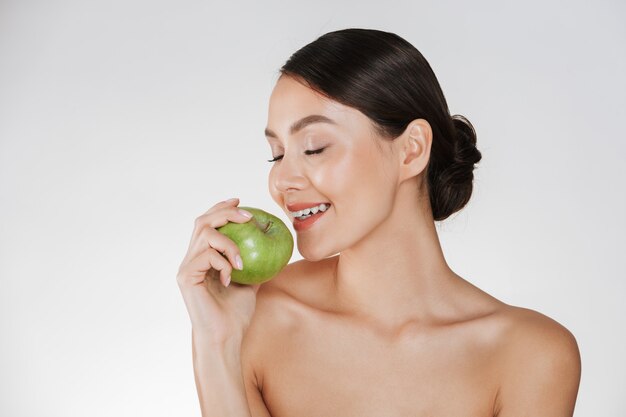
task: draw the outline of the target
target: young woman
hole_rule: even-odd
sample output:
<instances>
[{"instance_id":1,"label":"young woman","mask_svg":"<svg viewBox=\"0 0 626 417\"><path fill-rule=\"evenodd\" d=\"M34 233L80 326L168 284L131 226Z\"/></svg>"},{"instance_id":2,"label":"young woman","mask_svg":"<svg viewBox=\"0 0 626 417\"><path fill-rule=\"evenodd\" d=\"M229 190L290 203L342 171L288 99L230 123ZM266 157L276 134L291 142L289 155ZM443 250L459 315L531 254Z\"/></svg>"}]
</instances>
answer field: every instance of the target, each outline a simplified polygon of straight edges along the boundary
<instances>
[{"instance_id":1,"label":"young woman","mask_svg":"<svg viewBox=\"0 0 626 417\"><path fill-rule=\"evenodd\" d=\"M237 198L219 203L197 218L190 245L176 278L192 321L192 340L195 377L203 416L305 417L432 416L567 417L573 414L581 372L579 351L574 336L559 323L535 311L502 303L456 274L446 263L434 225L462 208L471 197L474 166L481 158L472 124L461 115L450 116L446 101L431 67L417 49L396 34L376 30L348 29L327 33L293 54L284 66L270 98L266 136L273 155L268 188L277 205L294 221L298 249L304 259L286 266L275 278L259 286L228 285L231 268L241 268L237 245L215 229L228 222L248 222Z\"/></svg>"}]
</instances>

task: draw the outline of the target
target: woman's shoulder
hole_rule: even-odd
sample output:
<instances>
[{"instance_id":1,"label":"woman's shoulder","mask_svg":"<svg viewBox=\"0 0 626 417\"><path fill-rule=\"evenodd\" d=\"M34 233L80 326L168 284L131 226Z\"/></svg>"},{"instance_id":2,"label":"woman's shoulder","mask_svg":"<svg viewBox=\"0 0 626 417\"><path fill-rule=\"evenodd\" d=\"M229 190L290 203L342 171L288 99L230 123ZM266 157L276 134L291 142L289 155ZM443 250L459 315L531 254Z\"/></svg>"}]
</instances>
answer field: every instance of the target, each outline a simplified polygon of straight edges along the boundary
<instances>
[{"instance_id":1,"label":"woman's shoulder","mask_svg":"<svg viewBox=\"0 0 626 417\"><path fill-rule=\"evenodd\" d=\"M470 343L478 342L488 353L490 363L495 366L504 384L511 381L514 385L525 378L534 383L541 380L546 380L546 375L560 375L571 381L575 380L580 372L580 353L576 339L570 330L556 320L538 311L528 308L508 304L470 285L471 291L463 292L464 308L458 322L467 326Z\"/></svg>"},{"instance_id":2,"label":"woman's shoulder","mask_svg":"<svg viewBox=\"0 0 626 417\"><path fill-rule=\"evenodd\" d=\"M319 296L322 286L328 281L324 279L328 277L336 259L335 257L330 257L314 262L303 259L293 262L287 265L272 279L261 285L257 295L257 299L275 301L280 298L286 300L291 299L292 302L299 304L306 304L314 301L312 297Z\"/></svg>"},{"instance_id":3,"label":"woman's shoulder","mask_svg":"<svg viewBox=\"0 0 626 417\"><path fill-rule=\"evenodd\" d=\"M482 330L489 334L489 339L499 351L516 354L517 350L523 352L559 350L571 354L577 351L576 340L571 332L564 326L552 318L538 311L528 308L511 305L470 284L463 287L458 298L464 300L458 304L466 307L462 311L461 318L478 318L477 322Z\"/></svg>"},{"instance_id":4,"label":"woman's shoulder","mask_svg":"<svg viewBox=\"0 0 626 417\"><path fill-rule=\"evenodd\" d=\"M320 261L312 262L303 259L286 265L276 276L261 285L258 291L254 318L257 322L264 321L263 326L266 328L279 326L283 330L292 326L296 326L299 314L316 303L316 298L320 297L320 286L323 282L323 276L328 273L332 261L331 257Z\"/></svg>"},{"instance_id":5,"label":"woman's shoulder","mask_svg":"<svg viewBox=\"0 0 626 417\"><path fill-rule=\"evenodd\" d=\"M503 350L515 353L524 353L528 356L530 352L548 354L553 353L570 354L577 353L577 344L574 335L564 326L552 318L533 309L505 304L503 305L494 316L501 330L500 341Z\"/></svg>"},{"instance_id":6,"label":"woman's shoulder","mask_svg":"<svg viewBox=\"0 0 626 417\"><path fill-rule=\"evenodd\" d=\"M540 414L546 410L553 410L555 416L572 406L577 393L581 371L581 358L576 338L567 328L552 318L535 310L506 304L494 316L498 329L497 346L492 362L497 366L500 382L496 402L497 408L533 410ZM508 415L507 411L501 415Z\"/></svg>"},{"instance_id":7,"label":"woman's shoulder","mask_svg":"<svg viewBox=\"0 0 626 417\"><path fill-rule=\"evenodd\" d=\"M244 337L242 345L242 362L245 364L247 375L254 375L258 384L262 385L264 369L272 366L272 362L275 358L274 352L283 345L286 337L293 336L300 326L303 315L306 314L306 303L307 289L316 284L316 275L323 273L324 261L314 262L302 260L287 265L274 277L261 285L257 293L255 311ZM320 293L315 290L309 292L308 297Z\"/></svg>"}]
</instances>

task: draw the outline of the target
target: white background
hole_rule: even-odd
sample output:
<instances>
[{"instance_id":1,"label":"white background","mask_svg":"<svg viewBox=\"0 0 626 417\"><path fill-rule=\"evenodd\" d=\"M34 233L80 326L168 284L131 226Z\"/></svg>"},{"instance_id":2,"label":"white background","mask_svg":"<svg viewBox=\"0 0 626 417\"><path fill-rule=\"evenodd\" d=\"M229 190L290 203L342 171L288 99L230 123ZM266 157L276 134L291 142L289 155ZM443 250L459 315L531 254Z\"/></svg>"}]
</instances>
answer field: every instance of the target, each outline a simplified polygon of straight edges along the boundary
<instances>
[{"instance_id":1,"label":"white background","mask_svg":"<svg viewBox=\"0 0 626 417\"><path fill-rule=\"evenodd\" d=\"M267 183L271 154L263 135L269 97L280 67L291 53L329 31L353 26L393 31L416 46L430 62L444 90L451 112L464 114L475 125L483 158L477 170L473 198L463 211L438 226L447 260L456 272L504 302L538 310L565 325L577 337L584 367L575 416L626 416L625 276L623 272L626 201L625 197L626 7L622 1L527 1L506 5L502 2L392 1L367 4L357 1L276 2L234 2L142 0L46 1L0 0L0 415L14 417L30 416L65 417L200 415L191 362L190 323L174 277L186 251L195 218L221 199L238 196L242 205L257 206L287 219L268 194Z\"/></svg>"}]
</instances>

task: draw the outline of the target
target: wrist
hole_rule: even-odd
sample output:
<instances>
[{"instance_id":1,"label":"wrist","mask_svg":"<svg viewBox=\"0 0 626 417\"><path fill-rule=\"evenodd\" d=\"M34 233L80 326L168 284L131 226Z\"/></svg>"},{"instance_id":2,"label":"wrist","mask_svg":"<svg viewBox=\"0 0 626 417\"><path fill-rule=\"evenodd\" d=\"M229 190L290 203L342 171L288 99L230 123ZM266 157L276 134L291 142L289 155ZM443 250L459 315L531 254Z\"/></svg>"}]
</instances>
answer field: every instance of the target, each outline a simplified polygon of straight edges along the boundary
<instances>
[{"instance_id":1,"label":"wrist","mask_svg":"<svg viewBox=\"0 0 626 417\"><path fill-rule=\"evenodd\" d=\"M214 336L207 332L192 328L192 342L195 354L194 357L205 358L210 358L213 360L223 360L228 363L233 364L239 364L241 355L242 335L234 334L222 340L216 340Z\"/></svg>"}]
</instances>

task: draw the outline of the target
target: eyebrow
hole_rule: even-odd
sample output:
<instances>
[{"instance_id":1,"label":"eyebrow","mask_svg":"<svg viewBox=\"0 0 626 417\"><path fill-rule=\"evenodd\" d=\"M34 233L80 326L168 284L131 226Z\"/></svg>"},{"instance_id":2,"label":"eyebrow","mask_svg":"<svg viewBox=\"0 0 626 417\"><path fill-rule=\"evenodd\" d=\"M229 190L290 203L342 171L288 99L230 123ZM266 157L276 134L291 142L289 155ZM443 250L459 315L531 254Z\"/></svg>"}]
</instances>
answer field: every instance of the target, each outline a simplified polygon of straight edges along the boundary
<instances>
[{"instance_id":1,"label":"eyebrow","mask_svg":"<svg viewBox=\"0 0 626 417\"><path fill-rule=\"evenodd\" d=\"M293 123L289 130L292 135L303 129L305 127L311 124L316 123L327 123L336 125L337 123L333 120L325 116L321 115L314 114L305 117ZM267 127L265 130L265 136L268 137L278 138L276 134Z\"/></svg>"}]
</instances>

